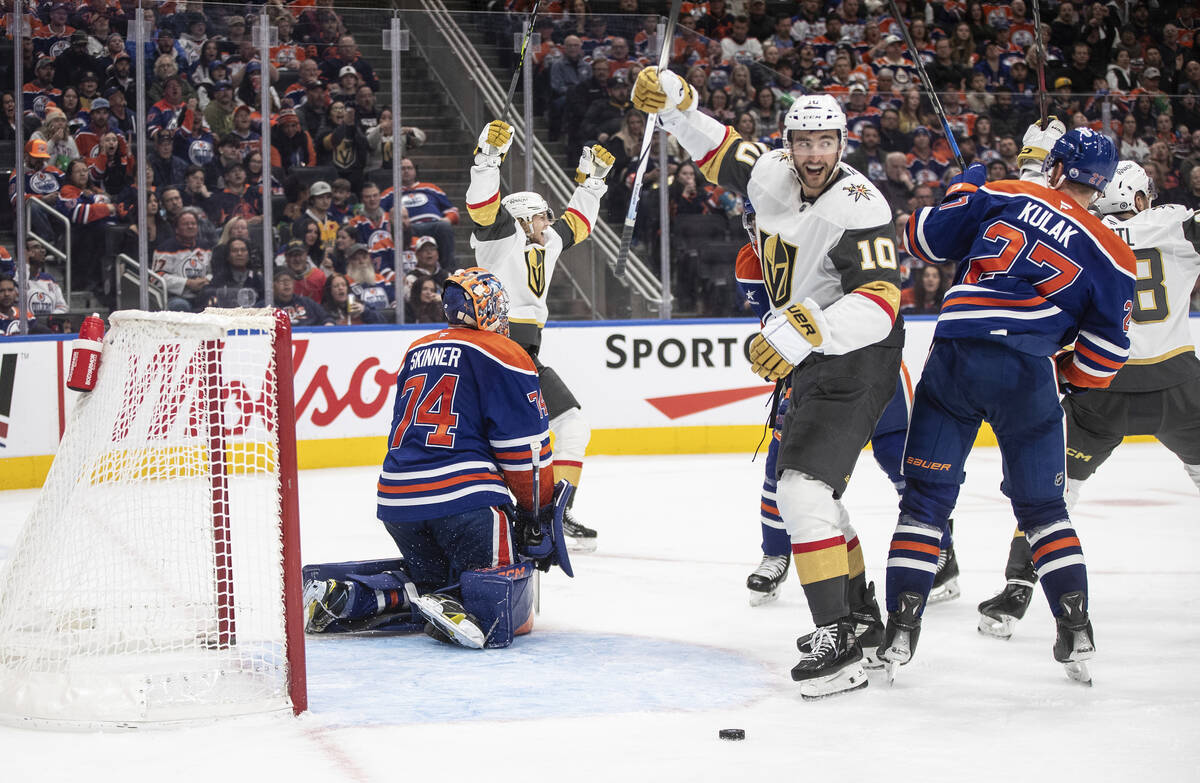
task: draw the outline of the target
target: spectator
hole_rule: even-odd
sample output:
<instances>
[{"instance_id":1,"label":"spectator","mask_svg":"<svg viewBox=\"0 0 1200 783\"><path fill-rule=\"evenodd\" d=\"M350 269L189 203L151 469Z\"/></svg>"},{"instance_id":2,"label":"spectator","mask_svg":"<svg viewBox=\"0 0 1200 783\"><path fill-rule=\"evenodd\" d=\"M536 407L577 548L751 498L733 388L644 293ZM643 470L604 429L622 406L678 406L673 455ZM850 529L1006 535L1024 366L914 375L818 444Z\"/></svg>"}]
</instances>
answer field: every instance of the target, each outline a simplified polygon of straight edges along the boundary
<instances>
[{"instance_id":1,"label":"spectator","mask_svg":"<svg viewBox=\"0 0 1200 783\"><path fill-rule=\"evenodd\" d=\"M26 200L36 199L51 207L56 206L59 200L60 191L65 179L65 173L51 163L48 145L44 140L32 139L24 146L25 164L25 186ZM44 210L32 208L28 213L30 217L30 228L41 237L52 238L57 236L58 222L51 223ZM14 205L17 195L15 171L9 179L10 204Z\"/></svg>"},{"instance_id":2,"label":"spectator","mask_svg":"<svg viewBox=\"0 0 1200 783\"><path fill-rule=\"evenodd\" d=\"M322 306L333 319L334 325L378 324L382 322L377 310L365 307L350 289L350 284L345 275L334 273L328 277L325 284L322 302Z\"/></svg>"},{"instance_id":3,"label":"spectator","mask_svg":"<svg viewBox=\"0 0 1200 783\"><path fill-rule=\"evenodd\" d=\"M610 63L604 58L595 58L591 64L591 72L588 78L572 87L568 92L564 113L563 128L567 137L567 150L576 149L584 144L580 133L580 126L584 117L591 105L598 102L602 103L608 99L609 91L608 84L610 73Z\"/></svg>"},{"instance_id":4,"label":"spectator","mask_svg":"<svg viewBox=\"0 0 1200 783\"><path fill-rule=\"evenodd\" d=\"M26 257L28 274L27 283L27 309L34 316L48 322L51 316L67 313L69 308L59 284L55 280L45 269L46 246L30 237L26 242Z\"/></svg>"},{"instance_id":5,"label":"spectator","mask_svg":"<svg viewBox=\"0 0 1200 783\"><path fill-rule=\"evenodd\" d=\"M696 23L695 29L710 39L720 40L731 33L735 21L733 16L726 9L725 0L709 0L707 6L708 10Z\"/></svg>"},{"instance_id":6,"label":"spectator","mask_svg":"<svg viewBox=\"0 0 1200 783\"><path fill-rule=\"evenodd\" d=\"M20 334L20 326L21 310L18 306L19 293L16 281L10 276L6 274L0 274L0 335L13 336ZM44 333L49 330L37 322L32 314L27 312L27 320L29 333Z\"/></svg>"},{"instance_id":7,"label":"spectator","mask_svg":"<svg viewBox=\"0 0 1200 783\"><path fill-rule=\"evenodd\" d=\"M330 218L340 226L345 224L350 218L353 210L352 197L352 185L346 178L336 178L331 185L332 199L327 213Z\"/></svg>"},{"instance_id":8,"label":"spectator","mask_svg":"<svg viewBox=\"0 0 1200 783\"><path fill-rule=\"evenodd\" d=\"M212 281L211 301L214 306L223 307L259 307L264 300L264 283L261 269L253 264L254 258L249 240L243 238L231 238L223 248L224 264L216 265ZM214 250L214 258L218 254Z\"/></svg>"},{"instance_id":9,"label":"spectator","mask_svg":"<svg viewBox=\"0 0 1200 783\"><path fill-rule=\"evenodd\" d=\"M314 138L318 138L325 129L329 121L329 112L330 100L324 83L317 79L304 82L303 101L295 110L302 127Z\"/></svg>"},{"instance_id":10,"label":"spectator","mask_svg":"<svg viewBox=\"0 0 1200 783\"><path fill-rule=\"evenodd\" d=\"M99 62L88 50L88 36L85 30L75 30L70 36L68 47L54 58L55 68L55 85L63 89L68 85L79 84L82 76L86 73L100 71Z\"/></svg>"},{"instance_id":11,"label":"spectator","mask_svg":"<svg viewBox=\"0 0 1200 783\"><path fill-rule=\"evenodd\" d=\"M327 249L324 261L321 266L322 270L328 275L334 272L344 274L346 270L349 249L355 244L354 228L348 223L339 227L332 247Z\"/></svg>"},{"instance_id":12,"label":"spectator","mask_svg":"<svg viewBox=\"0 0 1200 783\"><path fill-rule=\"evenodd\" d=\"M339 71L337 79L333 82L329 92L331 101L340 101L344 104L349 104L353 102L358 89L362 82L353 66L347 65Z\"/></svg>"},{"instance_id":13,"label":"spectator","mask_svg":"<svg viewBox=\"0 0 1200 783\"><path fill-rule=\"evenodd\" d=\"M352 104L343 109L340 120L319 137L320 154L337 170L338 176L349 180L356 190L362 184L369 151L369 142L356 121L355 108Z\"/></svg>"},{"instance_id":14,"label":"spectator","mask_svg":"<svg viewBox=\"0 0 1200 783\"><path fill-rule=\"evenodd\" d=\"M702 215L711 213L709 194L704 186L704 178L694 162L688 161L680 165L670 186L670 211L672 217L683 215Z\"/></svg>"},{"instance_id":15,"label":"spectator","mask_svg":"<svg viewBox=\"0 0 1200 783\"><path fill-rule=\"evenodd\" d=\"M153 255L153 271L163 277L168 293L167 309L179 311L197 311L208 301L203 294L211 279L211 245L206 246L201 239L199 214L194 208L185 208L174 221L174 234L162 241Z\"/></svg>"},{"instance_id":16,"label":"spectator","mask_svg":"<svg viewBox=\"0 0 1200 783\"><path fill-rule=\"evenodd\" d=\"M243 156L245 157L257 151L261 152L261 135L252 129L252 111L250 107L245 105L240 105L235 109L233 121L233 129L229 135L237 139ZM278 153L273 147L271 155L275 157Z\"/></svg>"},{"instance_id":17,"label":"spectator","mask_svg":"<svg viewBox=\"0 0 1200 783\"><path fill-rule=\"evenodd\" d=\"M887 152L906 151L911 148L911 140L900 128L899 113L895 110L889 109L882 112L880 120L880 148Z\"/></svg>"},{"instance_id":18,"label":"spectator","mask_svg":"<svg viewBox=\"0 0 1200 783\"><path fill-rule=\"evenodd\" d=\"M729 34L721 39L722 59L744 63L761 60L763 56L763 46L758 39L749 36L749 19L745 16L738 16L733 18Z\"/></svg>"},{"instance_id":19,"label":"spectator","mask_svg":"<svg viewBox=\"0 0 1200 783\"><path fill-rule=\"evenodd\" d=\"M380 119L380 111L377 106L376 95L370 87L364 84L360 84L355 95L353 106L359 130L365 135L368 130L377 126Z\"/></svg>"},{"instance_id":20,"label":"spectator","mask_svg":"<svg viewBox=\"0 0 1200 783\"><path fill-rule=\"evenodd\" d=\"M1167 194L1164 203L1171 203L1180 204L1192 210L1200 210L1200 166L1193 165L1186 175L1186 185L1182 185Z\"/></svg>"},{"instance_id":21,"label":"spectator","mask_svg":"<svg viewBox=\"0 0 1200 783\"><path fill-rule=\"evenodd\" d=\"M2 117L0 117L0 140L16 140L16 98L13 92L9 91L4 91L0 97L0 108L2 108Z\"/></svg>"},{"instance_id":22,"label":"spectator","mask_svg":"<svg viewBox=\"0 0 1200 783\"><path fill-rule=\"evenodd\" d=\"M212 89L212 99L204 110L205 120L214 136L221 138L232 132L234 126L233 121L235 106L232 85L227 81L220 81L213 84Z\"/></svg>"},{"instance_id":23,"label":"spectator","mask_svg":"<svg viewBox=\"0 0 1200 783\"><path fill-rule=\"evenodd\" d=\"M40 127L30 135L31 139L45 141L51 164L60 169L64 170L69 162L80 157L79 151L68 129L68 118L61 109L52 106L46 109L45 119Z\"/></svg>"},{"instance_id":24,"label":"spectator","mask_svg":"<svg viewBox=\"0 0 1200 783\"><path fill-rule=\"evenodd\" d=\"M322 241L320 224L307 213L303 213L293 222L290 231L291 240L299 241L303 244L307 258L313 264L317 266L324 266L327 245ZM282 251L276 259L277 263L282 260Z\"/></svg>"},{"instance_id":25,"label":"spectator","mask_svg":"<svg viewBox=\"0 0 1200 783\"><path fill-rule=\"evenodd\" d=\"M1131 71L1131 57L1128 50L1122 47L1116 50L1114 61L1107 66L1106 80L1110 89L1122 93L1128 93L1133 89L1134 83Z\"/></svg>"},{"instance_id":26,"label":"spectator","mask_svg":"<svg viewBox=\"0 0 1200 783\"><path fill-rule=\"evenodd\" d=\"M361 56L353 36L346 34L338 38L336 49L329 50L321 64L323 76L328 81L333 81L341 76L342 71L347 67L352 67L359 79L374 91L379 90L379 82L372 67L371 63Z\"/></svg>"},{"instance_id":27,"label":"spectator","mask_svg":"<svg viewBox=\"0 0 1200 783\"><path fill-rule=\"evenodd\" d=\"M901 294L901 312L907 315L935 315L939 313L945 293L948 289L948 284L943 282L943 276L937 266L931 265L925 265L917 275L915 284L911 287L903 290Z\"/></svg>"},{"instance_id":28,"label":"spectator","mask_svg":"<svg viewBox=\"0 0 1200 783\"><path fill-rule=\"evenodd\" d=\"M607 81L607 96L592 102L579 125L580 138L568 148L574 151L582 146L589 146L595 142L605 143L611 135L619 131L623 117L631 107L629 100L630 90L628 82L621 76L612 76Z\"/></svg>"},{"instance_id":29,"label":"spectator","mask_svg":"<svg viewBox=\"0 0 1200 783\"><path fill-rule=\"evenodd\" d=\"M441 288L435 279L426 275L418 275L410 287L410 291L407 302L412 323L444 323L446 319L442 303Z\"/></svg>"},{"instance_id":30,"label":"spectator","mask_svg":"<svg viewBox=\"0 0 1200 783\"><path fill-rule=\"evenodd\" d=\"M365 245L355 244L349 248L346 269L346 275L350 283L350 290L365 307L381 313L392 305L394 298L394 286L375 267L368 249Z\"/></svg>"},{"instance_id":31,"label":"spectator","mask_svg":"<svg viewBox=\"0 0 1200 783\"><path fill-rule=\"evenodd\" d=\"M380 121L378 125L367 132L368 152L366 170L371 171L382 169L391 170L393 163L393 155L399 155L402 159L410 151L422 145L426 140L426 133L416 126L403 126L401 130L399 151L395 149L393 143L393 116L390 108L383 108L380 113Z\"/></svg>"},{"instance_id":32,"label":"spectator","mask_svg":"<svg viewBox=\"0 0 1200 783\"><path fill-rule=\"evenodd\" d=\"M885 178L881 181L874 182L883 194L894 212L905 208L912 195L915 185L913 178L909 171L905 154L897 151L888 153L885 159Z\"/></svg>"},{"instance_id":33,"label":"spectator","mask_svg":"<svg viewBox=\"0 0 1200 783\"><path fill-rule=\"evenodd\" d=\"M754 102L749 111L755 122L755 132L754 137L760 139L774 139L779 137L780 130L779 126L780 112L775 99L775 95L772 90L764 88L758 91ZM865 91L863 95L865 105Z\"/></svg>"},{"instance_id":34,"label":"spectator","mask_svg":"<svg viewBox=\"0 0 1200 783\"><path fill-rule=\"evenodd\" d=\"M382 193L375 183L369 181L363 184L360 196L362 200L362 209L360 213L351 218L347 226L355 243L365 245L370 251L376 270L380 271L390 264L386 256L394 254L394 229L391 210L385 210L381 207Z\"/></svg>"},{"instance_id":35,"label":"spectator","mask_svg":"<svg viewBox=\"0 0 1200 783\"><path fill-rule=\"evenodd\" d=\"M312 137L301 126L295 111L289 109L281 112L277 125L277 132L271 135L271 165L288 171L296 167L313 166L317 164L316 151Z\"/></svg>"},{"instance_id":36,"label":"spectator","mask_svg":"<svg viewBox=\"0 0 1200 783\"><path fill-rule=\"evenodd\" d=\"M432 277L437 283L440 288L444 286L450 272L441 265L439 246L428 237L418 237L414 246L414 251L416 258L416 272Z\"/></svg>"},{"instance_id":37,"label":"spectator","mask_svg":"<svg viewBox=\"0 0 1200 783\"><path fill-rule=\"evenodd\" d=\"M1139 128L1137 119L1134 114L1128 113L1122 121L1120 135L1118 139L1120 150L1120 156L1122 160L1132 160L1139 163L1144 162L1149 156L1149 146L1139 134Z\"/></svg>"},{"instance_id":38,"label":"spectator","mask_svg":"<svg viewBox=\"0 0 1200 783\"><path fill-rule=\"evenodd\" d=\"M165 127L160 127L153 135L154 144L148 162L148 166L153 172L154 181L159 188L169 185L180 185L184 182L188 168L188 163L174 154L175 145L172 131Z\"/></svg>"},{"instance_id":39,"label":"spectator","mask_svg":"<svg viewBox=\"0 0 1200 783\"><path fill-rule=\"evenodd\" d=\"M885 163L884 159L886 154L880 145L880 134L878 128L870 124L864 124L860 132L860 143L857 149L846 156L845 162L873 181L879 181L885 179L886 175Z\"/></svg>"},{"instance_id":40,"label":"spectator","mask_svg":"<svg viewBox=\"0 0 1200 783\"><path fill-rule=\"evenodd\" d=\"M572 88L590 77L590 67L583 57L582 41L577 35L569 35L564 39L562 57L555 60L550 67L550 78L551 98L549 114L549 137L551 141L556 140L563 130L563 120L568 94Z\"/></svg>"},{"instance_id":41,"label":"spectator","mask_svg":"<svg viewBox=\"0 0 1200 783\"><path fill-rule=\"evenodd\" d=\"M706 105L702 107L702 111L722 123L731 126L736 120L736 115L730 107L729 95L723 90L719 89L711 91Z\"/></svg>"},{"instance_id":42,"label":"spectator","mask_svg":"<svg viewBox=\"0 0 1200 783\"><path fill-rule=\"evenodd\" d=\"M252 268L261 269L263 265L261 242L261 232L255 237L251 237L250 224L245 217L234 217L225 223L213 252L211 261L214 277L220 274L228 265L228 259L229 245L233 239L242 239L247 241L249 247L250 257L249 262Z\"/></svg>"},{"instance_id":43,"label":"spectator","mask_svg":"<svg viewBox=\"0 0 1200 783\"><path fill-rule=\"evenodd\" d=\"M440 255L445 258L454 259L454 226L459 222L459 213L441 188L432 183L419 181L417 165L410 159L404 158L401 165L401 202L409 221L405 227L408 233L418 237L431 236L436 240ZM385 199L384 209L391 209L390 199Z\"/></svg>"},{"instance_id":44,"label":"spectator","mask_svg":"<svg viewBox=\"0 0 1200 783\"><path fill-rule=\"evenodd\" d=\"M295 293L296 276L288 267L274 270L273 283L274 306L287 313L293 326L316 326L333 325L334 319L315 300Z\"/></svg>"},{"instance_id":45,"label":"spectator","mask_svg":"<svg viewBox=\"0 0 1200 783\"><path fill-rule=\"evenodd\" d=\"M318 300L322 298L326 277L325 273L312 262L309 253L309 246L299 239L292 239L287 243L284 253L284 262L295 278L295 291L298 295Z\"/></svg>"},{"instance_id":46,"label":"spectator","mask_svg":"<svg viewBox=\"0 0 1200 783\"><path fill-rule=\"evenodd\" d=\"M182 196L184 207L195 207L208 212L208 203L213 194L205 186L205 173L202 167L195 165L190 165L185 169ZM216 223L223 224L223 221L212 221Z\"/></svg>"}]
</instances>

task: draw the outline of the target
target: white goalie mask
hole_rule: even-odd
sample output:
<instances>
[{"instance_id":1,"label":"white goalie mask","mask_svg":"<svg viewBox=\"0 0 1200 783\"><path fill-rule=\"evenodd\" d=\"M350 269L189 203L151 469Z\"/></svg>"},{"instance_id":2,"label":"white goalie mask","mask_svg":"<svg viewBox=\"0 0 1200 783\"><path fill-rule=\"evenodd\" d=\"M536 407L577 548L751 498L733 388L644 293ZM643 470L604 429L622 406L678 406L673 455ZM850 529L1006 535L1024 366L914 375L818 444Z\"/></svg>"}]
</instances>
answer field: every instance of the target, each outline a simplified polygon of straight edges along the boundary
<instances>
[{"instance_id":1,"label":"white goalie mask","mask_svg":"<svg viewBox=\"0 0 1200 783\"><path fill-rule=\"evenodd\" d=\"M523 191L510 194L501 200L501 205L516 219L523 222L527 222L535 216L543 213L549 221L553 221L554 216L546 201L540 194L529 191Z\"/></svg>"},{"instance_id":2,"label":"white goalie mask","mask_svg":"<svg viewBox=\"0 0 1200 783\"><path fill-rule=\"evenodd\" d=\"M1127 212L1138 212L1134 198L1141 191L1151 205L1157 196L1156 186L1142 166L1132 161L1123 161L1118 165L1112 178L1102 194L1093 205L1093 209L1101 215L1117 214Z\"/></svg>"}]
</instances>

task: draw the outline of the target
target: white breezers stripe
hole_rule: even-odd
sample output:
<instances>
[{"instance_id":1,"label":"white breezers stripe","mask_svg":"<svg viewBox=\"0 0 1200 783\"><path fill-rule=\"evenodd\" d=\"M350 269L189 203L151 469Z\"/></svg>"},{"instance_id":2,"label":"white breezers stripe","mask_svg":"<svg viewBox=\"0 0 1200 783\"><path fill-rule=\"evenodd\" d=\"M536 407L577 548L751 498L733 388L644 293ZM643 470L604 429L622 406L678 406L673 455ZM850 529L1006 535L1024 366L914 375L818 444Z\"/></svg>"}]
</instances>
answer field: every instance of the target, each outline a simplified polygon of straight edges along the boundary
<instances>
[{"instance_id":1,"label":"white breezers stripe","mask_svg":"<svg viewBox=\"0 0 1200 783\"><path fill-rule=\"evenodd\" d=\"M531 441L535 438L540 442L549 440L549 431L547 430L535 435L518 438L499 440L489 440L490 445L495 448L509 448L515 446L520 446L529 447Z\"/></svg>"},{"instance_id":2,"label":"white breezers stripe","mask_svg":"<svg viewBox=\"0 0 1200 783\"><path fill-rule=\"evenodd\" d=\"M389 480L402 481L429 478L456 472L484 469L495 470L495 466L492 462L484 461L467 461L422 471L398 472L381 472L381 478Z\"/></svg>"},{"instance_id":3,"label":"white breezers stripe","mask_svg":"<svg viewBox=\"0 0 1200 783\"><path fill-rule=\"evenodd\" d=\"M380 494L377 501L379 505L388 506L418 506L439 504L477 493L486 492L504 493L507 497L508 489L504 483L487 483L475 484L449 492L436 495L425 495L418 498L396 498L386 497Z\"/></svg>"},{"instance_id":4,"label":"white breezers stripe","mask_svg":"<svg viewBox=\"0 0 1200 783\"><path fill-rule=\"evenodd\" d=\"M1042 565L1038 566L1036 570L1040 578L1059 569L1074 565L1085 565L1084 555L1080 554L1072 554L1048 561L1044 561Z\"/></svg>"},{"instance_id":5,"label":"white breezers stripe","mask_svg":"<svg viewBox=\"0 0 1200 783\"><path fill-rule=\"evenodd\" d=\"M887 564L887 568L900 567L923 571L935 574L937 573L937 562L927 562L899 556L888 557Z\"/></svg>"},{"instance_id":6,"label":"white breezers stripe","mask_svg":"<svg viewBox=\"0 0 1200 783\"><path fill-rule=\"evenodd\" d=\"M898 524L896 528L896 533L902 533L910 535L917 535L928 538L940 544L942 536L941 532L927 527L905 524Z\"/></svg>"},{"instance_id":7,"label":"white breezers stripe","mask_svg":"<svg viewBox=\"0 0 1200 783\"><path fill-rule=\"evenodd\" d=\"M1026 532L1031 547L1035 547L1042 539L1049 535L1060 532L1073 529L1069 520L1061 520L1040 528L1035 531Z\"/></svg>"}]
</instances>

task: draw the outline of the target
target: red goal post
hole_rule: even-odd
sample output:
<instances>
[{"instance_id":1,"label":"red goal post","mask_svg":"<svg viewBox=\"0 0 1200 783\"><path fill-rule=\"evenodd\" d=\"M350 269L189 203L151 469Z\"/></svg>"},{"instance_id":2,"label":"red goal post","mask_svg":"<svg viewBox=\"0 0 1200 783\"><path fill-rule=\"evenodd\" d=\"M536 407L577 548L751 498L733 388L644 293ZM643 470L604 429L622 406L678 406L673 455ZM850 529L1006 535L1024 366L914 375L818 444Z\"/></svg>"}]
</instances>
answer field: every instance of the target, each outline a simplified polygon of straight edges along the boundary
<instances>
[{"instance_id":1,"label":"red goal post","mask_svg":"<svg viewBox=\"0 0 1200 783\"><path fill-rule=\"evenodd\" d=\"M37 726L91 728L152 726L266 712L301 712L307 708L305 677L290 321L280 310L208 310L201 314L124 311L111 315L96 387L78 399L41 493L0 575L0 721Z\"/></svg>"}]
</instances>

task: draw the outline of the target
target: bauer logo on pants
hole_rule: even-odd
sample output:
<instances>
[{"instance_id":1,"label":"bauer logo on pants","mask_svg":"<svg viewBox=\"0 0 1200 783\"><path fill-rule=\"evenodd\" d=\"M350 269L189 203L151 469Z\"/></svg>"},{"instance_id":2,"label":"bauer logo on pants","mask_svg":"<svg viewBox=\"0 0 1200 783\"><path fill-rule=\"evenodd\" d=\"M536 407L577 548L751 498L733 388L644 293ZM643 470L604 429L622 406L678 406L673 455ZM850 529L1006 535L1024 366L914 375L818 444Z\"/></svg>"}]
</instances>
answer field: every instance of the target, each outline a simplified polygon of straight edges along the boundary
<instances>
[{"instance_id":1,"label":"bauer logo on pants","mask_svg":"<svg viewBox=\"0 0 1200 783\"><path fill-rule=\"evenodd\" d=\"M14 385L18 354L11 353L0 355L0 448L7 448L8 433L13 397Z\"/></svg>"}]
</instances>

